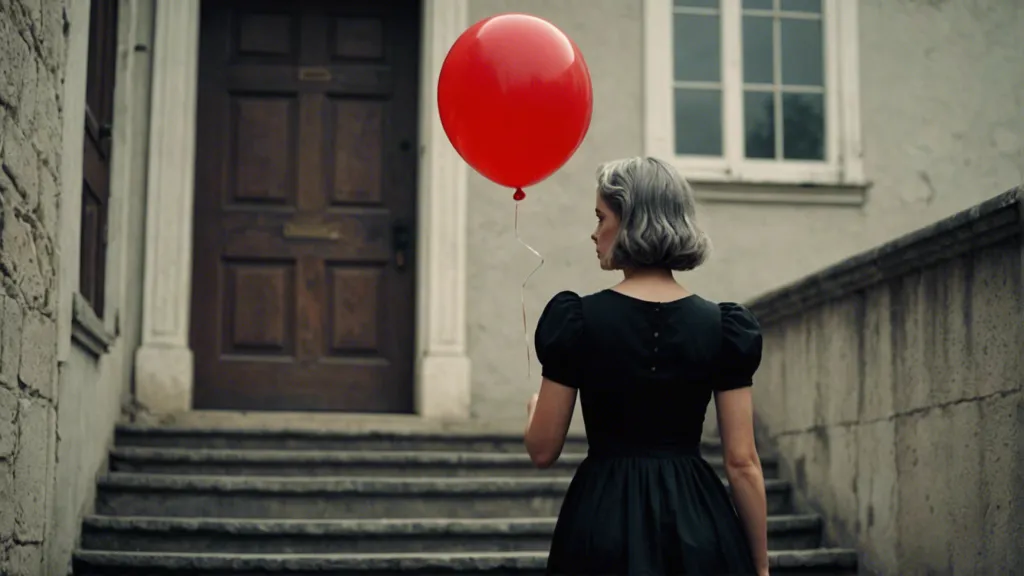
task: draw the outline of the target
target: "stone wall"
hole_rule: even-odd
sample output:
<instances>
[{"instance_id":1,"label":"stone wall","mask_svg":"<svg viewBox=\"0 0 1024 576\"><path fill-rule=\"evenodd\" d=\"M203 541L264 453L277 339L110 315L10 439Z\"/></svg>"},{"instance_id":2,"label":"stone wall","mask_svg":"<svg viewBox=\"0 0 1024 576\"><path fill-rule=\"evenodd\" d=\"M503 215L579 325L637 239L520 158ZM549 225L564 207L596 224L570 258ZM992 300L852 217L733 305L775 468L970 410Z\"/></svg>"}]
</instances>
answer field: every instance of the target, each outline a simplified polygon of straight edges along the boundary
<instances>
[{"instance_id":1,"label":"stone wall","mask_svg":"<svg viewBox=\"0 0 1024 576\"><path fill-rule=\"evenodd\" d=\"M66 26L64 0L1 0L0 5L0 209L0 445L0 574L31 575L40 574L55 459L56 301L56 241L60 178L62 91Z\"/></svg>"},{"instance_id":2,"label":"stone wall","mask_svg":"<svg viewBox=\"0 0 1024 576\"><path fill-rule=\"evenodd\" d=\"M1024 243L1024 188L1018 188L917 232L860 255L750 303L765 332L765 359L754 386L760 438L774 445L795 488L809 500L804 504L826 515L828 536L833 543L860 548L863 571L878 574L1019 574L1024 565L1024 387Z\"/></svg>"}]
</instances>

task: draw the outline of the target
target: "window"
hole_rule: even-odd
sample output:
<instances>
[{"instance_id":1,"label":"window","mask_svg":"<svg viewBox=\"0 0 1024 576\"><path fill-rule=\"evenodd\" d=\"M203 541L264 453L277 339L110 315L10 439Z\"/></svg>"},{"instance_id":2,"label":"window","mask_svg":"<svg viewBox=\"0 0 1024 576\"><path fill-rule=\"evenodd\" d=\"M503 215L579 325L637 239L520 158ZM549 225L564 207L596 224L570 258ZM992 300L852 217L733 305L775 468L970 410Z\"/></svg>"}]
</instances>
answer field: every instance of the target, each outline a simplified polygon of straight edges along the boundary
<instances>
[{"instance_id":1,"label":"window","mask_svg":"<svg viewBox=\"0 0 1024 576\"><path fill-rule=\"evenodd\" d=\"M114 85L116 65L117 25L117 0L92 0L90 9L89 38L86 89L86 114L84 142L82 202L81 209L80 280L79 291L99 317L103 316L110 172Z\"/></svg>"},{"instance_id":2,"label":"window","mask_svg":"<svg viewBox=\"0 0 1024 576\"><path fill-rule=\"evenodd\" d=\"M857 74L857 0L645 0L645 153L672 160L687 177L696 181L780 184L862 185Z\"/></svg>"}]
</instances>

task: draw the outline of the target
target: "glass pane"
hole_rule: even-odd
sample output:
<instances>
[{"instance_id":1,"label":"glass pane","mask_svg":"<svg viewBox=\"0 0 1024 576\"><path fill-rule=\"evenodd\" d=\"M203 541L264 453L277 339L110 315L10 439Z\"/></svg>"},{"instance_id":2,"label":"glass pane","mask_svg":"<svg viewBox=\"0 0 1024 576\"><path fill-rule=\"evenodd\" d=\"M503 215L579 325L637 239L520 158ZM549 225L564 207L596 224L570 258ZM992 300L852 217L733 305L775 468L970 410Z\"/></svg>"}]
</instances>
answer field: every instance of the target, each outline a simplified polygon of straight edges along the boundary
<instances>
[{"instance_id":1,"label":"glass pane","mask_svg":"<svg viewBox=\"0 0 1024 576\"><path fill-rule=\"evenodd\" d=\"M674 6L679 7L713 8L719 8L719 0L674 0Z\"/></svg>"},{"instance_id":2,"label":"glass pane","mask_svg":"<svg viewBox=\"0 0 1024 576\"><path fill-rule=\"evenodd\" d=\"M773 83L773 17L743 17L743 36L742 40L743 52L744 81L748 83Z\"/></svg>"},{"instance_id":3,"label":"glass pane","mask_svg":"<svg viewBox=\"0 0 1024 576\"><path fill-rule=\"evenodd\" d=\"M822 94L784 93L782 97L783 115L783 147L785 159L810 160L824 160L825 153L824 98Z\"/></svg>"},{"instance_id":4,"label":"glass pane","mask_svg":"<svg viewBox=\"0 0 1024 576\"><path fill-rule=\"evenodd\" d=\"M743 9L754 10L769 10L773 9L773 0L743 0Z\"/></svg>"},{"instance_id":5,"label":"glass pane","mask_svg":"<svg viewBox=\"0 0 1024 576\"><path fill-rule=\"evenodd\" d=\"M821 13L821 0L781 0L781 9L785 11L795 11Z\"/></svg>"},{"instance_id":6,"label":"glass pane","mask_svg":"<svg viewBox=\"0 0 1024 576\"><path fill-rule=\"evenodd\" d=\"M747 158L775 158L774 94L770 92L753 92L747 91L744 95L745 153Z\"/></svg>"},{"instance_id":7,"label":"glass pane","mask_svg":"<svg viewBox=\"0 0 1024 576\"><path fill-rule=\"evenodd\" d=\"M823 49L822 28L820 20L809 20L781 19L782 84L789 85L823 86Z\"/></svg>"},{"instance_id":8,"label":"glass pane","mask_svg":"<svg viewBox=\"0 0 1024 576\"><path fill-rule=\"evenodd\" d=\"M723 152L722 143L722 127L721 94L720 90L684 89L675 89L675 142L676 153L683 155L700 155L721 156Z\"/></svg>"},{"instance_id":9,"label":"glass pane","mask_svg":"<svg viewBox=\"0 0 1024 576\"><path fill-rule=\"evenodd\" d=\"M717 82L720 77L720 61L719 57L720 37L719 17L715 15L710 16L704 15L674 14L674 79L684 81L708 81Z\"/></svg>"}]
</instances>

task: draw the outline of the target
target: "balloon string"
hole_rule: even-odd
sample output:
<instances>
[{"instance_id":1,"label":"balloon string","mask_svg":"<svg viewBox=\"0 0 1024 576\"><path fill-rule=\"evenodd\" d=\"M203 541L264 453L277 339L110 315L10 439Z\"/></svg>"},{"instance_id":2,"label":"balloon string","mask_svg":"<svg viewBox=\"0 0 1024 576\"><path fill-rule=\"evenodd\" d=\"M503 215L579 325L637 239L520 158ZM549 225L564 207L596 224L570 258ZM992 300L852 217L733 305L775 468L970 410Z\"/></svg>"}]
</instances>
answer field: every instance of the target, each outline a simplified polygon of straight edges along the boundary
<instances>
[{"instance_id":1,"label":"balloon string","mask_svg":"<svg viewBox=\"0 0 1024 576\"><path fill-rule=\"evenodd\" d=\"M514 227L516 240L536 256L540 261L538 265L533 269L523 282L521 286L521 304L524 339L526 354L528 379L532 379L531 357L530 353L529 334L527 325L525 299L525 290L528 283L532 277L544 264L544 258L538 251L521 239L519 232L518 222L519 218L519 202L515 202L515 222Z\"/></svg>"}]
</instances>

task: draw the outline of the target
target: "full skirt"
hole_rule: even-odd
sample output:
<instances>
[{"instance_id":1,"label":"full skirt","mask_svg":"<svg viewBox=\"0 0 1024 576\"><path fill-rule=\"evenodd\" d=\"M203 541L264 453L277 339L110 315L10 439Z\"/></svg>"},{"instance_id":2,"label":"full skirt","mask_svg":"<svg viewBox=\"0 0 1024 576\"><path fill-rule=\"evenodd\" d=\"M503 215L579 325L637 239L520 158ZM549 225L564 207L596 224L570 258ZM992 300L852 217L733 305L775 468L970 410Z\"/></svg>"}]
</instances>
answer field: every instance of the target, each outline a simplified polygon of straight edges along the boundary
<instances>
[{"instance_id":1,"label":"full skirt","mask_svg":"<svg viewBox=\"0 0 1024 576\"><path fill-rule=\"evenodd\" d=\"M711 466L697 455L676 455L671 457L637 457L587 458L579 467L564 500L553 537L547 568L549 575L644 575L755 575L756 571L742 526L723 484Z\"/></svg>"}]
</instances>

